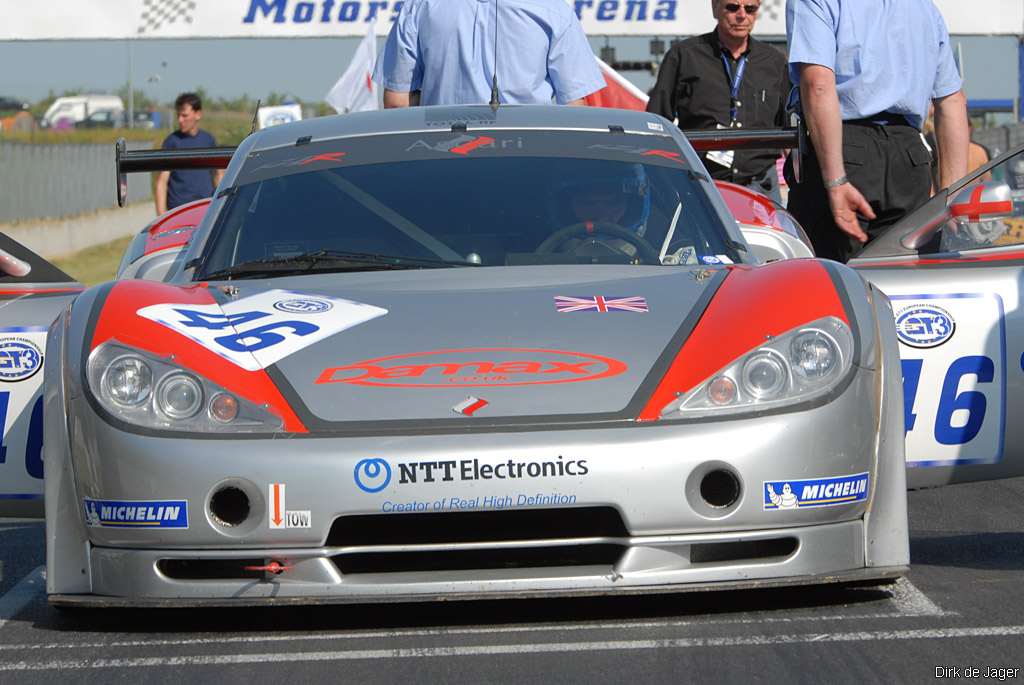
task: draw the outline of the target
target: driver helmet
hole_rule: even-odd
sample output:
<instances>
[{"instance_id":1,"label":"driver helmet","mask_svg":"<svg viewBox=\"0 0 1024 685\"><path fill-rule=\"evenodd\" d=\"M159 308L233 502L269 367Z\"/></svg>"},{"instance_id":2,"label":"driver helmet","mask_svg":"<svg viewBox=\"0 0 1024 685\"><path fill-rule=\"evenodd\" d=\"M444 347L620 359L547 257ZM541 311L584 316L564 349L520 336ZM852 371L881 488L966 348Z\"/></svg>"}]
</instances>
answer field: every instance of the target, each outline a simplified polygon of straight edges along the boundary
<instances>
[{"instance_id":1,"label":"driver helmet","mask_svg":"<svg viewBox=\"0 0 1024 685\"><path fill-rule=\"evenodd\" d=\"M648 179L642 164L626 164L616 163L612 169L596 170L591 174L585 174L562 176L553 183L549 199L549 212L552 223L558 230L583 222L603 222L617 224L643 237L650 209L650 196ZM591 167L600 164L590 160L586 160Z\"/></svg>"}]
</instances>

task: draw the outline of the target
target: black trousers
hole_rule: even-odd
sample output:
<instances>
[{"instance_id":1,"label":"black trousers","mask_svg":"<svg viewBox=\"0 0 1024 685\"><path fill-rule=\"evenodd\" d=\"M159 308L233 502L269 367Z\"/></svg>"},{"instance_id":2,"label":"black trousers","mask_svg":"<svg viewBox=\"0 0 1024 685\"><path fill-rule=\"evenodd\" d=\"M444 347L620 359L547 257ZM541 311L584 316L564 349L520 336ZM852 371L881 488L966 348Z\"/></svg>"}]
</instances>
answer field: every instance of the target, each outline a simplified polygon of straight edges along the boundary
<instances>
[{"instance_id":1,"label":"black trousers","mask_svg":"<svg viewBox=\"0 0 1024 685\"><path fill-rule=\"evenodd\" d=\"M863 195L876 214L876 218L870 221L860 216L860 224L869 237L869 242L930 197L930 154L917 129L907 124L901 116L880 115L871 119L843 122L843 154L847 178ZM811 148L803 160L803 182L796 183L788 161L784 173L790 188L787 207L807 233L818 257L844 262L852 258L864 245L840 230L833 220L817 157ZM892 117L889 124L872 123L885 117Z\"/></svg>"}]
</instances>

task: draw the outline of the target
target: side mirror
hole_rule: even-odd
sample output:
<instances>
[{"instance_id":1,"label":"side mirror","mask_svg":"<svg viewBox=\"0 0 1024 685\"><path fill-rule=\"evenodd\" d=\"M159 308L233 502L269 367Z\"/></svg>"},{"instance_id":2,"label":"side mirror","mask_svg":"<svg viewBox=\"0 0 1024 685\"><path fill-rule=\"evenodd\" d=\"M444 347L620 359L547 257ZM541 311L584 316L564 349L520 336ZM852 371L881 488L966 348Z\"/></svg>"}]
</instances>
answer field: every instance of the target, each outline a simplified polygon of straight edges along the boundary
<instances>
[{"instance_id":1,"label":"side mirror","mask_svg":"<svg viewBox=\"0 0 1024 685\"><path fill-rule=\"evenodd\" d=\"M952 217L959 222L979 222L1012 217L1014 211L1011 188L1004 182L988 182L967 186L958 192L949 207Z\"/></svg>"},{"instance_id":2,"label":"side mirror","mask_svg":"<svg viewBox=\"0 0 1024 685\"><path fill-rule=\"evenodd\" d=\"M959 191L948 206L948 214L958 224L977 223L1013 217L1014 211L1011 189L1007 183L994 181L966 186ZM919 250L931 240L937 232L947 225L946 211L942 211L902 237L899 243L906 249Z\"/></svg>"}]
</instances>

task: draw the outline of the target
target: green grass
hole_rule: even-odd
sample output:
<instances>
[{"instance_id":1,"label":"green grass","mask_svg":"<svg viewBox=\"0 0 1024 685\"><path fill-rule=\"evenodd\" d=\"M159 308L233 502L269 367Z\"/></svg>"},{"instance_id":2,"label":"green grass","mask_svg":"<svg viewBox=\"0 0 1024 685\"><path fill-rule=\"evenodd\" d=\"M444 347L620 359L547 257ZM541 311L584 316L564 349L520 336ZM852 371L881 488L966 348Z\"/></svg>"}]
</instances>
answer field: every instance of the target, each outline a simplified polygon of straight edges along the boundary
<instances>
[{"instance_id":1,"label":"green grass","mask_svg":"<svg viewBox=\"0 0 1024 685\"><path fill-rule=\"evenodd\" d=\"M56 259L52 259L53 264L82 283L87 287L108 281L113 279L125 250L132 239L132 235L107 243L90 247L75 253Z\"/></svg>"}]
</instances>

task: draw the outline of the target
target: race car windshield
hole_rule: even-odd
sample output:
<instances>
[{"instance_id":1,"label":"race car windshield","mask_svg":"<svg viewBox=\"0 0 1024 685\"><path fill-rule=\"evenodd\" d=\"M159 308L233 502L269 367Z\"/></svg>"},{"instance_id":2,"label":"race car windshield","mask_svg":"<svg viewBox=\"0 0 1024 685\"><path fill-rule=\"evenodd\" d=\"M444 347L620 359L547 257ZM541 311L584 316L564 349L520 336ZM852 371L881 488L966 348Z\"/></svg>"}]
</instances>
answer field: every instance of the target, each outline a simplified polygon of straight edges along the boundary
<instances>
[{"instance_id":1,"label":"race car windshield","mask_svg":"<svg viewBox=\"0 0 1024 685\"><path fill-rule=\"evenodd\" d=\"M547 264L631 264L668 265L739 262L748 259L732 240L708 196L711 183L679 162L672 166L609 159L513 156L461 156L357 165L337 163L336 159L322 154L309 171L294 163L289 173L243 173L221 207L197 279L246 263L252 264L332 251L370 255L392 255L435 265L456 267L467 263L488 266ZM358 268L374 268L373 264L363 261ZM384 259L379 268L394 268Z\"/></svg>"}]
</instances>

